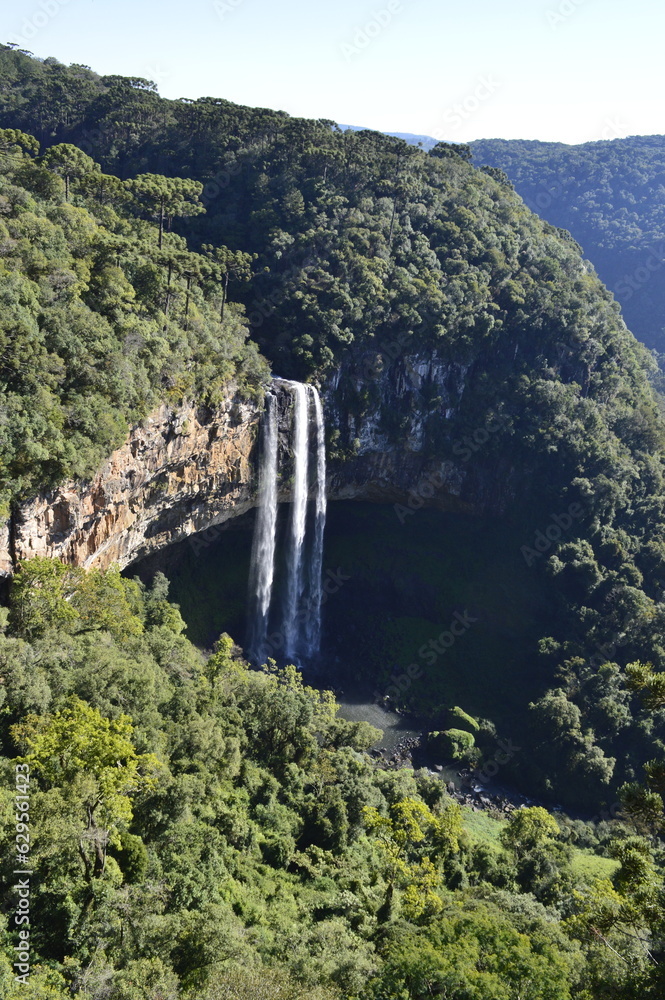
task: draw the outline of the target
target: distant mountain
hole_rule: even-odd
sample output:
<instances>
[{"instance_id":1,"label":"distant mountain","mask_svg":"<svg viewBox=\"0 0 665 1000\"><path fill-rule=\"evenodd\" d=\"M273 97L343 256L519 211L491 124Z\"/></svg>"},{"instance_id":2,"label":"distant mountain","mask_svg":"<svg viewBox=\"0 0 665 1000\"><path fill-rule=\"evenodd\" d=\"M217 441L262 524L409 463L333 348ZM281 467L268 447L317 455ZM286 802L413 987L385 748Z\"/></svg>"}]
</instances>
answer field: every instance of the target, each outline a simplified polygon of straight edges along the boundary
<instances>
[{"instance_id":1,"label":"distant mountain","mask_svg":"<svg viewBox=\"0 0 665 1000\"><path fill-rule=\"evenodd\" d=\"M530 209L554 225L569 230L620 304L628 327L649 347L665 354L665 283L662 279L665 265L665 136L655 135L591 142L578 145L532 140L481 139L470 143L476 166L487 165L502 169ZM394 132L384 134L400 138L428 152L439 140L430 136ZM343 130L362 131L360 126L340 125Z\"/></svg>"},{"instance_id":2,"label":"distant mountain","mask_svg":"<svg viewBox=\"0 0 665 1000\"><path fill-rule=\"evenodd\" d=\"M471 143L475 165L501 167L530 208L553 225L569 230L621 305L628 327L648 346L665 353L665 147L665 135L638 136L574 145L526 140L481 140Z\"/></svg>"},{"instance_id":3,"label":"distant mountain","mask_svg":"<svg viewBox=\"0 0 665 1000\"><path fill-rule=\"evenodd\" d=\"M385 135L402 139L411 145L419 146L427 152L436 145L440 140L428 135L422 135L410 133L398 132L384 132ZM339 126L342 130L363 131L368 129L362 126L348 125L340 124Z\"/></svg>"}]
</instances>

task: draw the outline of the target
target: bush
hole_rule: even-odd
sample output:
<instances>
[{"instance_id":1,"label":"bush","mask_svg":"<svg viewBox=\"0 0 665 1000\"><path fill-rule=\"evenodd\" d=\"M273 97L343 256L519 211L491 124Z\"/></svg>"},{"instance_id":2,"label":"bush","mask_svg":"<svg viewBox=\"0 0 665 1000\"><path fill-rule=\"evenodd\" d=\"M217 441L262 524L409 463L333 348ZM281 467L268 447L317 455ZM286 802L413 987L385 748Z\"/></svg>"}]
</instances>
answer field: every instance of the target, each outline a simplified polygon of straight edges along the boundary
<instances>
[{"instance_id":1,"label":"bush","mask_svg":"<svg viewBox=\"0 0 665 1000\"><path fill-rule=\"evenodd\" d=\"M459 729L450 729L443 731L430 733L428 737L428 749L435 754L447 759L468 761L474 757L475 741L473 734Z\"/></svg>"}]
</instances>

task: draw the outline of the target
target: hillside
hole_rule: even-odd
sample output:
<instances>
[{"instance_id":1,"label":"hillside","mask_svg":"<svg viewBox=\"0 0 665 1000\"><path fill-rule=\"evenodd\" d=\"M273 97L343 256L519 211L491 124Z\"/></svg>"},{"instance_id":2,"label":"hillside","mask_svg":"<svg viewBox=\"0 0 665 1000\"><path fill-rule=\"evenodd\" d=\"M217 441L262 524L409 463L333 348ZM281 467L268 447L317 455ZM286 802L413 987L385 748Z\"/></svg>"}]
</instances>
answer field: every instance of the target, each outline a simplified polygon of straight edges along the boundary
<instances>
[{"instance_id":1,"label":"hillside","mask_svg":"<svg viewBox=\"0 0 665 1000\"><path fill-rule=\"evenodd\" d=\"M665 295L661 272L665 255L665 136L653 135L599 141L574 146L533 141L480 140L471 144L477 165L485 163L504 170L529 207L551 223L570 231L620 304L628 326L642 342L661 353L665 352Z\"/></svg>"},{"instance_id":2,"label":"hillside","mask_svg":"<svg viewBox=\"0 0 665 1000\"><path fill-rule=\"evenodd\" d=\"M69 478L69 504L77 503L104 460L124 440L136 481L150 460L126 433L159 408L201 408L193 429L169 417L156 430L163 453L149 491L169 497L168 450L177 433L186 471L190 432L197 448L195 494L225 496L241 483L237 517L251 519L253 438L229 388L259 406L271 372L318 383L325 403L330 495L345 497L331 512L326 554L351 580L330 603L330 661L418 714L428 728L428 758L478 770L493 766L528 793L596 818L587 822L533 807L492 817L463 813L437 772L375 763L376 730L339 719L331 693L310 688L290 663L250 669L239 646L248 553L242 530L204 542L181 565L182 611L168 600L169 581L153 567L144 583L115 568L84 570L85 560L22 559L0 615L0 711L5 909L11 912L18 825L31 821L33 1000L85 996L98 1000L423 1000L434 995L459 1000L659 1000L663 965L662 853L665 723L665 424L651 385L656 367L570 235L532 214L498 170L474 168L467 148L438 144L428 153L393 138L215 100L165 101L149 81L107 76L0 47L0 238L3 515L15 525L38 493L56 540L65 531L56 486ZM240 425L243 448L214 479L199 445ZM16 928L7 927L0 983L8 1000L27 994L11 975ZM449 625L481 622L440 661ZM397 681L417 656L429 669L398 690ZM291 500L288 470L280 483L282 507Z\"/></svg>"},{"instance_id":3,"label":"hillside","mask_svg":"<svg viewBox=\"0 0 665 1000\"><path fill-rule=\"evenodd\" d=\"M248 336L241 309L231 302L220 319L225 273L232 267L248 271L252 259L220 247L203 254L189 252L185 239L170 232L161 235L152 219L154 202L148 183L124 186L116 177L103 174L93 161L72 146L60 145L40 159L36 139L15 130L0 130L0 222L2 298L0 333L2 348L2 409L0 499L5 516L13 502L70 477L88 478L125 435L129 424L142 418L159 402L192 399L211 405L232 378L248 393L257 392L269 369ZM172 194L172 212L189 212L197 209L200 186Z\"/></svg>"}]
</instances>

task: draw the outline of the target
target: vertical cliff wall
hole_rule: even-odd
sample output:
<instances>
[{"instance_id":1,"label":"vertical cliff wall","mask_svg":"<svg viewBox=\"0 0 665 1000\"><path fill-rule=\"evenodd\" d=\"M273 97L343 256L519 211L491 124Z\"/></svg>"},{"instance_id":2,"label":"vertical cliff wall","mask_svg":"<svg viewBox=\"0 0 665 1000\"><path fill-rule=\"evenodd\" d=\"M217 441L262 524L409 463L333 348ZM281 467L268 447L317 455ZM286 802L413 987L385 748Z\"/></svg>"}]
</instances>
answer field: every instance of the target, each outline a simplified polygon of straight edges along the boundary
<instances>
[{"instance_id":1,"label":"vertical cliff wall","mask_svg":"<svg viewBox=\"0 0 665 1000\"><path fill-rule=\"evenodd\" d=\"M19 561L36 556L47 556L85 567L125 566L171 544L249 511L257 502L257 453L262 402L245 400L231 387L224 401L213 411L190 404L175 408L163 405L132 430L90 483L69 482L20 506L0 535L0 575L10 576ZM347 362L323 388L329 456L328 499L357 499L471 512L497 512L504 509L511 496L511 470L492 466L485 451L479 461L469 462L459 440L458 413L463 393L467 390L468 367L429 355L405 354L385 367L373 357ZM291 501L292 485L287 454L291 446L291 394L285 386L278 390L280 467L279 502Z\"/></svg>"},{"instance_id":2,"label":"vertical cliff wall","mask_svg":"<svg viewBox=\"0 0 665 1000\"><path fill-rule=\"evenodd\" d=\"M20 560L36 556L54 557L75 565L105 567L116 562L120 567L196 532L245 512L255 503L254 453L260 416L260 404L245 401L231 390L223 404L213 412L191 405L174 408L163 405L140 424L132 428L124 444L113 453L90 484L71 482L22 506L5 526L0 561L0 571L8 576Z\"/></svg>"}]
</instances>

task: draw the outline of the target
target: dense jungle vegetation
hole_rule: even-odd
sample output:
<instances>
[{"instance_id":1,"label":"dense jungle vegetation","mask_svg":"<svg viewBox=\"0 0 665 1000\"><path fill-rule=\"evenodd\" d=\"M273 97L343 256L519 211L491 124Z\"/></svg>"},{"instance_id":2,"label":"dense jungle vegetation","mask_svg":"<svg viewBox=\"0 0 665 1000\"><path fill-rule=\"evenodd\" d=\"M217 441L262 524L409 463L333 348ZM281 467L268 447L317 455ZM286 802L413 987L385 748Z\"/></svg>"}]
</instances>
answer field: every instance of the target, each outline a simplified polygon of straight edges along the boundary
<instances>
[{"instance_id":1,"label":"dense jungle vegetation","mask_svg":"<svg viewBox=\"0 0 665 1000\"><path fill-rule=\"evenodd\" d=\"M641 341L661 354L665 353L665 301L662 276L665 254L665 138L655 135L612 139L571 146L560 143L512 140L481 140L471 144L475 162L502 169L531 209L554 225L570 230L596 268L601 278L621 304L628 326Z\"/></svg>"},{"instance_id":2,"label":"dense jungle vegetation","mask_svg":"<svg viewBox=\"0 0 665 1000\"><path fill-rule=\"evenodd\" d=\"M512 776L545 797L595 811L621 801L623 819L591 824L552 817L539 807L479 826L427 772L383 771L366 754L377 733L337 720L331 697L306 688L293 668L250 671L225 635L209 657L190 643L161 576L151 585L35 560L20 568L4 613L0 672L6 907L13 901L14 762L30 766L35 954L41 964L28 989L11 981L13 933L5 936L4 994L39 999L77 994L101 1000L336 997L383 1000L429 997L550 1000L661 997L664 960L662 862L665 714L665 512L663 501L665 426L651 385L657 370L569 235L531 214L496 168L474 169L468 148L438 144L428 155L400 140L219 101L164 101L149 81L106 76L0 47L1 486L4 515L21 500L70 476L85 478L154 404L192 398L213 407L232 386L259 395L272 363L281 375L321 380L342 369L336 405L359 424L389 374L412 356L438 356L465 369L452 428L433 385L385 407L384 422L395 443L415 410L427 417L426 453L434 460L461 459L460 445L499 417L502 427L464 467L479 490L504 496L492 571L521 616L533 591L548 608L520 649L520 668L539 681L513 717L451 700L443 669L399 697L428 717L442 753L473 766L496 753L497 739L517 736L527 747ZM371 672L382 685L465 610L460 592L433 602L430 620L393 618L379 645L368 630L357 645L386 654ZM477 663L456 646L453 670L510 676L516 664L508 643L485 642ZM348 425L328 442L334 463L354 460L354 434Z\"/></svg>"},{"instance_id":3,"label":"dense jungle vegetation","mask_svg":"<svg viewBox=\"0 0 665 1000\"><path fill-rule=\"evenodd\" d=\"M28 986L12 981L13 935L5 934L0 976L3 997L59 1000L74 995L110 1000L163 1000L180 996L213 1000L326 1000L338 997L371 1000L441 997L493 1000L662 996L662 978L650 955L660 956L664 928L656 817L591 824L555 819L541 807L524 808L502 823L461 809L427 771L381 770L364 751L378 736L370 725L339 720L332 696L304 686L296 668L249 670L226 634L207 659L185 638L183 618L167 598L167 580L157 575L150 590L111 571L84 573L47 560L32 560L16 576L0 639L2 744L15 760L2 760L4 909L11 910L16 867L14 765L29 766L30 855L31 884L31 944L34 964ZM24 803L24 771L18 801Z\"/></svg>"},{"instance_id":4,"label":"dense jungle vegetation","mask_svg":"<svg viewBox=\"0 0 665 1000\"><path fill-rule=\"evenodd\" d=\"M123 439L129 426L160 402L196 398L208 406L217 403L232 377L248 392L258 391L269 370L249 335L238 306L224 304L226 274L231 266L248 273L252 258L218 247L193 254L182 237L162 230L149 217L193 212L199 210L200 185L145 176L127 185L104 173L78 148L60 143L39 158L37 141L19 130L0 130L0 223L2 428L0 432L0 495L5 513L11 501L71 476L88 477Z\"/></svg>"}]
</instances>

